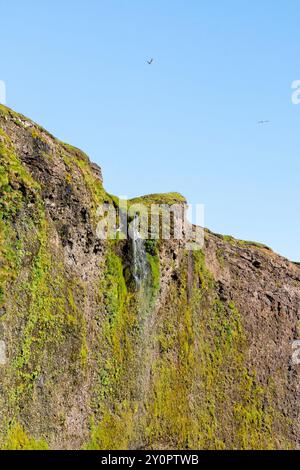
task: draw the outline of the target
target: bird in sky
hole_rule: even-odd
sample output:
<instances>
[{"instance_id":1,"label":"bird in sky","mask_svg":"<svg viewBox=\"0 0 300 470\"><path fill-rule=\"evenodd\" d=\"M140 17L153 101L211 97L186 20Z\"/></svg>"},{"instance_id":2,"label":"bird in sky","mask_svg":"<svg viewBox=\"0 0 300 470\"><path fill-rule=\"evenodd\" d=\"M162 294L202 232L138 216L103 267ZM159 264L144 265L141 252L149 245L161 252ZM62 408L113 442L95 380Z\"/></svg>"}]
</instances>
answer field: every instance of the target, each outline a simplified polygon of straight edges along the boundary
<instances>
[{"instance_id":1,"label":"bird in sky","mask_svg":"<svg viewBox=\"0 0 300 470\"><path fill-rule=\"evenodd\" d=\"M154 59L152 58L149 60L147 60L147 62L150 66L154 61Z\"/></svg>"},{"instance_id":2,"label":"bird in sky","mask_svg":"<svg viewBox=\"0 0 300 470\"><path fill-rule=\"evenodd\" d=\"M261 125L266 124L271 122L268 120L262 120L257 122L259 123L257 124Z\"/></svg>"}]
</instances>

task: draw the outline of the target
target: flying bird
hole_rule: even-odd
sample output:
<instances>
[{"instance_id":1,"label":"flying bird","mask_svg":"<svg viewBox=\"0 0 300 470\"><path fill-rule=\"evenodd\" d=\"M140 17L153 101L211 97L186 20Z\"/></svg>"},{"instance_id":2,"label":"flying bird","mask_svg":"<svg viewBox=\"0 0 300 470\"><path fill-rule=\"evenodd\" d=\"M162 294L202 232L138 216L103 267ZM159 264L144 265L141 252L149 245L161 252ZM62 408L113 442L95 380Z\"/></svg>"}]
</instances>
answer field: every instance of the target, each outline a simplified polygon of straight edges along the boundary
<instances>
[{"instance_id":1,"label":"flying bird","mask_svg":"<svg viewBox=\"0 0 300 470\"><path fill-rule=\"evenodd\" d=\"M149 60L147 60L147 62L150 66L154 61L154 59L152 58Z\"/></svg>"},{"instance_id":2,"label":"flying bird","mask_svg":"<svg viewBox=\"0 0 300 470\"><path fill-rule=\"evenodd\" d=\"M257 122L259 123L257 124L261 125L266 124L271 122L268 120L262 120Z\"/></svg>"}]
</instances>

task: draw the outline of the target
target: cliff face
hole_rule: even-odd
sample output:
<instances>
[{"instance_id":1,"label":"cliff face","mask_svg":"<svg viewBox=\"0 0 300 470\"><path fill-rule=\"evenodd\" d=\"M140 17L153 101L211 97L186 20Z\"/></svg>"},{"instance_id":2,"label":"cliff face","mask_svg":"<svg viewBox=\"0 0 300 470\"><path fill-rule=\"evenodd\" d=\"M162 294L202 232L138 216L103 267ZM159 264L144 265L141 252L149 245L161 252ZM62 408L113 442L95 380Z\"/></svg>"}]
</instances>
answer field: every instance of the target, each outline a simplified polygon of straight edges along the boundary
<instances>
[{"instance_id":1,"label":"cliff face","mask_svg":"<svg viewBox=\"0 0 300 470\"><path fill-rule=\"evenodd\" d=\"M103 189L101 170L80 151L59 141L31 121L2 106L0 110L0 440L1 448L97 448L101 449L148 448L254 449L299 447L299 369L292 362L292 340L300 338L300 269L263 246L205 232L205 245L202 251L187 251L184 242L159 240L146 243L140 255L144 257L138 285L135 281L136 260L131 240L99 240L96 234L97 207L104 202L116 203L116 199ZM154 196L163 203L184 202L178 194ZM142 201L154 200L152 195Z\"/></svg>"}]
</instances>

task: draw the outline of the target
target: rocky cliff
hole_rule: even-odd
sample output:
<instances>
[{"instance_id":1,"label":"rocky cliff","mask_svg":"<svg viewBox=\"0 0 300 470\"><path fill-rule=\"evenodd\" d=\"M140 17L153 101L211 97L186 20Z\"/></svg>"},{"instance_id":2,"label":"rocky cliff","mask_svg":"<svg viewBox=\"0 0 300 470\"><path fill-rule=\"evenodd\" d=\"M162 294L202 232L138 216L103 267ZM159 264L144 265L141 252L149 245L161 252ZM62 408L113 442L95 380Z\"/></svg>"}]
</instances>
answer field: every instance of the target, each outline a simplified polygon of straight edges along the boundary
<instances>
[{"instance_id":1,"label":"rocky cliff","mask_svg":"<svg viewBox=\"0 0 300 470\"><path fill-rule=\"evenodd\" d=\"M183 242L173 240L151 240L143 245L140 272L136 271L134 248L131 240L100 240L96 234L98 205L107 202L117 206L116 199L103 189L101 170L81 151L59 141L32 121L2 106L0 111L0 444L2 449L76 448L99 449L155 448L160 449L245 449L298 448L300 441L299 400L299 366L292 364L292 340L300 338L300 268L261 245L213 234L206 229L204 250L189 251ZM165 204L184 203L184 199L175 193L143 197L143 202L156 200Z\"/></svg>"}]
</instances>

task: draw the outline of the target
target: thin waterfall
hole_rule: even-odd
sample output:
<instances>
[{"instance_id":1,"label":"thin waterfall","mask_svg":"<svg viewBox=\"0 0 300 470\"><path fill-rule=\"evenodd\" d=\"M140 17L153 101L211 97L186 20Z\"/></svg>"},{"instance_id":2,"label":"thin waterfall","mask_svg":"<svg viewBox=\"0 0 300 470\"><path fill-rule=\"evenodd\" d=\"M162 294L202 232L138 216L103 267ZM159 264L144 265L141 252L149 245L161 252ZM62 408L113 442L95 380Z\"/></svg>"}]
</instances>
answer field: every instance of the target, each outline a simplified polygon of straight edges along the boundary
<instances>
[{"instance_id":1,"label":"thin waterfall","mask_svg":"<svg viewBox=\"0 0 300 470\"><path fill-rule=\"evenodd\" d=\"M144 241L141 237L139 230L139 217L136 215L130 225L130 234L132 242L133 261L132 272L135 283L137 288L140 289L144 283L149 277L150 273L149 264L147 260L147 254L145 248Z\"/></svg>"},{"instance_id":2,"label":"thin waterfall","mask_svg":"<svg viewBox=\"0 0 300 470\"><path fill-rule=\"evenodd\" d=\"M151 347L151 337L155 317L154 313L153 292L151 288L152 278L152 274L145 247L145 243L140 233L140 221L137 214L129 225L129 234L131 239L132 251L132 274L135 285L136 295L137 316L139 328L139 340L136 347L136 363L138 366L136 379L139 386L134 390L133 395L134 402L139 404L133 418L134 426L137 431L136 438L134 445L137 449L143 445L143 440L138 439L138 436L143 434L143 422L145 410L144 404L147 400L147 395L149 391L149 386L151 374L151 366L152 362L151 357L152 352Z\"/></svg>"}]
</instances>

